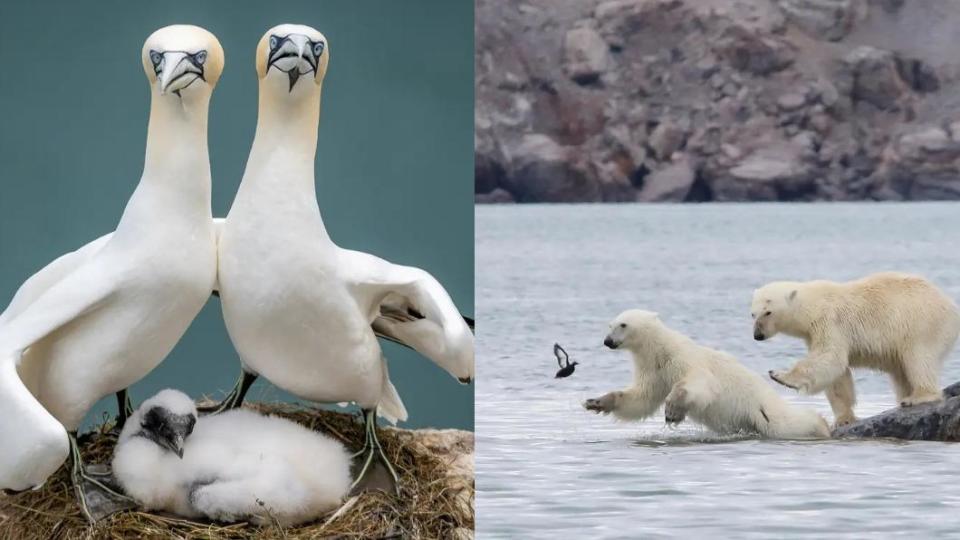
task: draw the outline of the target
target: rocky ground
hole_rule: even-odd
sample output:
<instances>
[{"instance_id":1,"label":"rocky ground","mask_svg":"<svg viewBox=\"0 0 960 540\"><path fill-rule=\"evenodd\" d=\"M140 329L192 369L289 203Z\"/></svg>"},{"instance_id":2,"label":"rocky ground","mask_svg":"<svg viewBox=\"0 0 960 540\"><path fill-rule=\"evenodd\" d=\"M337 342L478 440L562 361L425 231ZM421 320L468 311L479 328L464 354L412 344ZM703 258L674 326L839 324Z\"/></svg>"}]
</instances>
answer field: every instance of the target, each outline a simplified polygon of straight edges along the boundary
<instances>
[{"instance_id":1,"label":"rocky ground","mask_svg":"<svg viewBox=\"0 0 960 540\"><path fill-rule=\"evenodd\" d=\"M594 0L476 0L475 198L479 202L919 200L960 199L960 59L954 51L960 23L960 3L950 0Z\"/></svg>"},{"instance_id":2,"label":"rocky ground","mask_svg":"<svg viewBox=\"0 0 960 540\"><path fill-rule=\"evenodd\" d=\"M891 409L880 414L837 428L833 433L834 438L893 438L911 440L930 440L952 442L960 442L960 383L956 383L944 389L944 400L905 408L901 407Z\"/></svg>"}]
</instances>

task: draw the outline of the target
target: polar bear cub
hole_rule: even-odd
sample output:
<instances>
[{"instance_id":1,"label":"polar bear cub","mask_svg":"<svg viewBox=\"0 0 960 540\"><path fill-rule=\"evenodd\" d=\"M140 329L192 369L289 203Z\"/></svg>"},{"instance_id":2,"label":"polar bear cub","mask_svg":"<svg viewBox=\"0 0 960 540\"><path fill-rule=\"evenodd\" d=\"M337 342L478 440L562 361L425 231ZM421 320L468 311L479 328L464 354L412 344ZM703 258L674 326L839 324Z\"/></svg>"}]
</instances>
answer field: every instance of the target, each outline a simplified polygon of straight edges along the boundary
<instances>
[{"instance_id":1,"label":"polar bear cub","mask_svg":"<svg viewBox=\"0 0 960 540\"><path fill-rule=\"evenodd\" d=\"M774 282L757 289L753 296L751 314L754 319L754 339L761 341L782 333L803 339L808 347L808 355L787 371L770 371L770 377L781 384L805 393L825 391L839 426L854 420L855 395L850 367L865 367L886 372L892 380L897 400L903 407L943 398L938 379L945 359L953 347L960 333L960 312L954 302L939 289L923 278L907 274L890 272L874 274L858 280L840 283L830 281Z\"/></svg>"},{"instance_id":2,"label":"polar bear cub","mask_svg":"<svg viewBox=\"0 0 960 540\"><path fill-rule=\"evenodd\" d=\"M759 375L749 370L730 355L697 344L687 337L665 326L655 313L639 310L627 310L613 320L604 344L612 349L626 349L632 354L634 363L634 380L632 386L624 390L611 392L599 398L586 400L584 408L600 413L610 413L621 419L642 419L652 415L664 404L667 423L679 423L687 416L719 433L754 432L769 438L803 439L830 437L827 423L815 411L790 405Z\"/></svg>"}]
</instances>

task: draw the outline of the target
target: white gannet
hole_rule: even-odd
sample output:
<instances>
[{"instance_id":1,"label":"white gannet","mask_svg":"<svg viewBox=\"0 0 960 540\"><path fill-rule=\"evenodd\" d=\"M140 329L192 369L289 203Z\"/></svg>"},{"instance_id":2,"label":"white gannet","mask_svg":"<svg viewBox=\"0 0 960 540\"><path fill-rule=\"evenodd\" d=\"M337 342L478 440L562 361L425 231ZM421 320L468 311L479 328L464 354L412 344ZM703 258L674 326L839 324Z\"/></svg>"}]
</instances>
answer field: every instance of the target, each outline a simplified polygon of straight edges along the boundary
<instances>
[{"instance_id":1,"label":"white gannet","mask_svg":"<svg viewBox=\"0 0 960 540\"><path fill-rule=\"evenodd\" d=\"M212 91L224 67L224 54L219 42L209 31L193 26L177 25L158 30L147 39L142 50L143 65L151 86L151 102L144 167L140 182L126 206L116 231L52 262L24 284L0 318L0 432L0 488L17 490L39 487L70 456L73 462L72 475L82 509L90 517L80 480L103 486L84 472L76 447L75 432L89 409L102 396L121 391L147 374L169 353L209 297L216 278L216 240L211 211L211 181L207 142L207 116Z\"/></svg>"},{"instance_id":2,"label":"white gannet","mask_svg":"<svg viewBox=\"0 0 960 540\"><path fill-rule=\"evenodd\" d=\"M328 237L316 198L314 174L322 84L330 54L326 37L308 26L285 24L270 29L259 42L256 57L259 91L258 121L254 140L240 188L220 231L218 280L224 320L243 367L243 375L221 407L237 407L252 380L259 375L302 399L324 403L356 402L361 408L367 426L361 479L378 456L396 481L396 476L376 438L376 413L393 422L406 419L407 412L389 377L377 335L393 340L425 355L464 383L474 377L474 338L470 328L443 287L425 270L392 264L372 255L340 248Z\"/></svg>"},{"instance_id":3,"label":"white gannet","mask_svg":"<svg viewBox=\"0 0 960 540\"><path fill-rule=\"evenodd\" d=\"M112 463L113 472L123 489L147 509L169 511L185 517L204 517L225 522L248 520L258 523L278 522L283 526L291 526L313 520L338 506L351 487L350 456L340 442L288 420L239 409L198 419L193 400L177 390L165 390L141 404L121 432Z\"/></svg>"}]
</instances>

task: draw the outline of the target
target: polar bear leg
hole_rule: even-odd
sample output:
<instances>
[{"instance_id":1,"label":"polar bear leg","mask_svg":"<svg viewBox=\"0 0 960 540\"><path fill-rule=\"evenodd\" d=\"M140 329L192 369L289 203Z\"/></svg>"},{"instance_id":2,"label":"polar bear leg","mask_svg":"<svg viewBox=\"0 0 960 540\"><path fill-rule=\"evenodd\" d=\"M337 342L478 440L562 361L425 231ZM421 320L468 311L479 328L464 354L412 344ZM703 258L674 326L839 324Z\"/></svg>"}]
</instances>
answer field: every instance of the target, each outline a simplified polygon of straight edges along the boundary
<instances>
[{"instance_id":1,"label":"polar bear leg","mask_svg":"<svg viewBox=\"0 0 960 540\"><path fill-rule=\"evenodd\" d=\"M851 370L848 367L841 376L830 386L824 391L829 402L835 418L834 427L837 427L854 422L856 419L853 409L856 402L855 388L854 387Z\"/></svg>"},{"instance_id":2,"label":"polar bear leg","mask_svg":"<svg viewBox=\"0 0 960 540\"><path fill-rule=\"evenodd\" d=\"M665 400L665 422L673 424L683 422L688 412L697 412L702 411L709 407L714 398L708 381L694 376L689 376L674 385Z\"/></svg>"},{"instance_id":3,"label":"polar bear leg","mask_svg":"<svg viewBox=\"0 0 960 540\"><path fill-rule=\"evenodd\" d=\"M904 357L901 368L904 378L903 384L909 385L910 391L909 395L900 400L900 405L905 407L927 402L942 400L942 392L939 387L939 375L942 363L942 357L936 352L924 349L919 349L910 357Z\"/></svg>"},{"instance_id":4,"label":"polar bear leg","mask_svg":"<svg viewBox=\"0 0 960 540\"><path fill-rule=\"evenodd\" d=\"M658 396L643 387L631 387L622 391L612 391L598 398L587 399L583 404L585 409L602 414L612 414L616 417L623 420L641 420L654 414L663 402L662 394Z\"/></svg>"},{"instance_id":5,"label":"polar bear leg","mask_svg":"<svg viewBox=\"0 0 960 540\"><path fill-rule=\"evenodd\" d=\"M834 383L848 368L848 360L847 355L836 350L811 350L807 357L797 363L788 372L769 370L769 376L775 381L783 385L797 390L805 394L813 394L823 391Z\"/></svg>"}]
</instances>

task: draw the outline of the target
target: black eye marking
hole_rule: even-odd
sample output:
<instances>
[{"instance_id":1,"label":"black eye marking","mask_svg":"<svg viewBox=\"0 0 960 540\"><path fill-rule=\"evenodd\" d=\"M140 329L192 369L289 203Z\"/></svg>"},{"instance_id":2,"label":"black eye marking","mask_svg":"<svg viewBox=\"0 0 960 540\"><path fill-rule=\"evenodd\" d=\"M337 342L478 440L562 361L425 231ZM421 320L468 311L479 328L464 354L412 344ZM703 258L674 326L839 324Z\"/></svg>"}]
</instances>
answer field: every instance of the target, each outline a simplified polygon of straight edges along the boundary
<instances>
[{"instance_id":1,"label":"black eye marking","mask_svg":"<svg viewBox=\"0 0 960 540\"><path fill-rule=\"evenodd\" d=\"M320 59L325 49L325 42L321 40L317 41L311 40L300 34L289 34L285 36L270 35L268 44L269 48L267 63L267 72L272 67L276 67L279 71L287 73L289 80L289 91L291 91L301 75L311 72L316 73ZM310 69L304 73L300 73L300 61L286 71L275 65L278 61L288 58L298 58L298 49L291 37L295 35L305 38L308 45L307 53L301 58L306 61Z\"/></svg>"},{"instance_id":2,"label":"black eye marking","mask_svg":"<svg viewBox=\"0 0 960 540\"><path fill-rule=\"evenodd\" d=\"M764 314L764 316L768 316L772 314L772 312L770 311L766 311Z\"/></svg>"},{"instance_id":3,"label":"black eye marking","mask_svg":"<svg viewBox=\"0 0 960 540\"><path fill-rule=\"evenodd\" d=\"M155 74L159 74L161 70L160 66L163 60L162 54L154 50L149 50L149 56L154 69Z\"/></svg>"},{"instance_id":4,"label":"black eye marking","mask_svg":"<svg viewBox=\"0 0 960 540\"><path fill-rule=\"evenodd\" d=\"M622 323L618 326L620 326L620 328L626 328L626 323Z\"/></svg>"},{"instance_id":5,"label":"black eye marking","mask_svg":"<svg viewBox=\"0 0 960 540\"><path fill-rule=\"evenodd\" d=\"M204 65L208 57L208 50L201 50L193 53L186 51L170 50L162 51L150 50L149 55L150 59L154 67L155 75L159 76L164 69L177 69L184 61L189 62L189 66L167 84L171 84L180 79L191 75L196 76L187 85L172 92L182 99L181 91L191 85L198 79L206 82ZM166 53L181 53L185 55L175 66L166 66Z\"/></svg>"}]
</instances>

